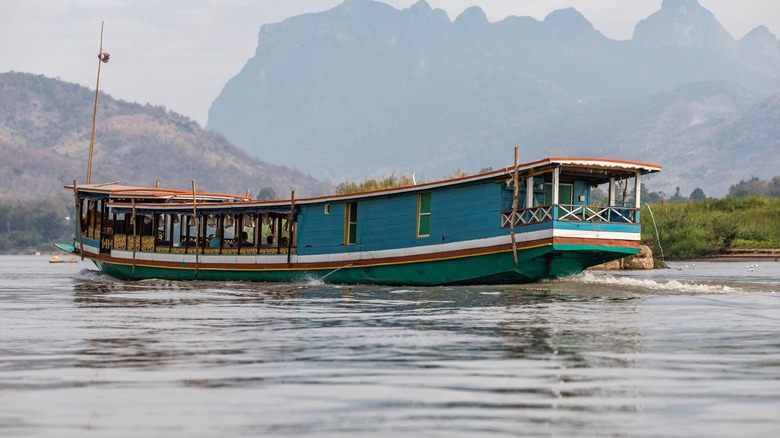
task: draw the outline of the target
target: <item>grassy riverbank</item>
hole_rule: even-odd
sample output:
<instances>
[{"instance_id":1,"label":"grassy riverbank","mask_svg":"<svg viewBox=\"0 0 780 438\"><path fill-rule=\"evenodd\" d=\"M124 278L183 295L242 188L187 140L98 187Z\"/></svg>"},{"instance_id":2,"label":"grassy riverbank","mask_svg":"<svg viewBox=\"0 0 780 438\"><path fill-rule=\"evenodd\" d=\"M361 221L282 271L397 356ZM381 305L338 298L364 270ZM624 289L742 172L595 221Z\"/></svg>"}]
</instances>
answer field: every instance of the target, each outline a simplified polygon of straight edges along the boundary
<instances>
[{"instance_id":1,"label":"grassy riverbank","mask_svg":"<svg viewBox=\"0 0 780 438\"><path fill-rule=\"evenodd\" d=\"M655 257L659 257L662 251L666 259L681 259L712 256L726 253L730 250L750 248L755 249L780 249L780 198L773 198L753 196L749 197L736 197L730 196L720 199L709 199L698 202L674 203L662 203L642 206L642 241L653 249ZM660 239L660 249L654 227L653 218L654 216Z\"/></svg>"}]
</instances>

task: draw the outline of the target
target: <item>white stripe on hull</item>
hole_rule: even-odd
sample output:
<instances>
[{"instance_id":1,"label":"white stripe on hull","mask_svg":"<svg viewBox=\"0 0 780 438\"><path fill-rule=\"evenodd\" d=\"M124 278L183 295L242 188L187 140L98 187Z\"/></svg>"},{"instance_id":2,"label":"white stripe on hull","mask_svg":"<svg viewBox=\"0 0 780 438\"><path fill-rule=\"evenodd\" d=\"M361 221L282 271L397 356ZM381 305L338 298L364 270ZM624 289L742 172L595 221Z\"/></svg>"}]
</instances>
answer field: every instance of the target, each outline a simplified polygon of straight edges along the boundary
<instances>
[{"instance_id":1,"label":"white stripe on hull","mask_svg":"<svg viewBox=\"0 0 780 438\"><path fill-rule=\"evenodd\" d=\"M289 259L291 263L322 263L345 264L358 261L414 256L420 257L431 256L444 252L459 251L511 244L511 239L508 235L465 241L396 249L312 255L291 255ZM640 233L628 232L605 232L585 230L547 229L530 232L518 233L515 240L519 243L548 239L553 237L566 238L640 241ZM209 255L201 253L198 257L198 263L209 264L220 264L233 263L241 265L268 264L287 264L288 254ZM196 258L194 254L143 252L135 252L135 261L154 261L174 263L195 263ZM133 260L133 251L113 249L110 254L114 258L129 261ZM98 254L99 249L85 244L85 253Z\"/></svg>"}]
</instances>

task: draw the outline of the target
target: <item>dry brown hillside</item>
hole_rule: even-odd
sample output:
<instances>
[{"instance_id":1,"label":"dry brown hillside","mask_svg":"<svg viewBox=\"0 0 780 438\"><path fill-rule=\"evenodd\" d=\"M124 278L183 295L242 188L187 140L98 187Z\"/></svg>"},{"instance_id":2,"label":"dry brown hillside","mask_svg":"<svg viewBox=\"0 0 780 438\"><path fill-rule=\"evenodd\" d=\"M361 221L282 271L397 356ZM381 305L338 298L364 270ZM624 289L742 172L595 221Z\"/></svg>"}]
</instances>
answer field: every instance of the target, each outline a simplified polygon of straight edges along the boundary
<instances>
[{"instance_id":1,"label":"dry brown hillside","mask_svg":"<svg viewBox=\"0 0 780 438\"><path fill-rule=\"evenodd\" d=\"M93 182L120 181L125 184L152 185L158 180L163 187L189 189L194 179L199 190L244 194L248 188L252 194L275 192L278 197L288 197L291 190L296 190L296 197L332 193L333 187L291 168L267 163L251 157L218 134L204 130L199 124L184 116L168 111L164 107L138 104L115 99L100 93L93 169ZM9 72L0 74L0 196L25 197L48 196L62 193L63 185L75 180L85 182L91 127L94 91L82 86L32 74Z\"/></svg>"}]
</instances>

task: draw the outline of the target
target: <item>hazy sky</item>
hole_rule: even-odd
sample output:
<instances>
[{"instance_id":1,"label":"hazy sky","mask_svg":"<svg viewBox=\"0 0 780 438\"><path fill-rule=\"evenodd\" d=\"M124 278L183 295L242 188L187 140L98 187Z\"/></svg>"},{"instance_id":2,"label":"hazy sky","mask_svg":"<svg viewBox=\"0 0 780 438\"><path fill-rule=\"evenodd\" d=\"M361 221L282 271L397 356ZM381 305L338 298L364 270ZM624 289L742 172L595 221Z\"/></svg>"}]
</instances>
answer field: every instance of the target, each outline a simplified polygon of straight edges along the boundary
<instances>
[{"instance_id":1,"label":"hazy sky","mask_svg":"<svg viewBox=\"0 0 780 438\"><path fill-rule=\"evenodd\" d=\"M13 71L36 73L95 88L95 84L101 20L105 21L103 46L111 55L111 61L102 69L100 89L114 97L130 101L164 106L205 124L209 107L227 81L237 73L254 53L259 29L263 24L277 22L302 13L323 11L340 4L343 0L0 0L0 72ZM662 0L427 0L432 7L444 9L452 20L470 6L479 5L491 21L498 21L509 15L528 16L541 20L552 10L575 7L606 37L623 40L630 39L637 22L660 9ZM709 9L737 40L757 26L765 24L774 35L780 35L780 0L699 0L700 4ZM399 9L408 8L418 0L381 0Z\"/></svg>"}]
</instances>

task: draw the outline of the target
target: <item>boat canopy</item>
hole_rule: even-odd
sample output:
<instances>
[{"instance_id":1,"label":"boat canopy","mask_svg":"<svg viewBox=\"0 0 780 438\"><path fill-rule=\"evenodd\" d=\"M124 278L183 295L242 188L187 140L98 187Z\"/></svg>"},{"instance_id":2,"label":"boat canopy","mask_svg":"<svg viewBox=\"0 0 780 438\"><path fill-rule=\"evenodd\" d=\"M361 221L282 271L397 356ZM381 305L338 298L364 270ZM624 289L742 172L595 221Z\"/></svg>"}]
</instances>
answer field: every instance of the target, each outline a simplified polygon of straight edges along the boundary
<instances>
[{"instance_id":1,"label":"boat canopy","mask_svg":"<svg viewBox=\"0 0 780 438\"><path fill-rule=\"evenodd\" d=\"M274 213L289 214L291 210L289 202L287 205L262 205L251 203L223 203L221 204L196 204L196 215L201 216L231 214L251 214ZM187 204L182 203L170 204L136 204L135 207L131 204L123 203L107 203L112 212L130 214L135 209L136 214L145 215L164 214L179 215L188 215L193 213L193 204L191 202Z\"/></svg>"},{"instance_id":2,"label":"boat canopy","mask_svg":"<svg viewBox=\"0 0 780 438\"><path fill-rule=\"evenodd\" d=\"M522 178L532 176L551 175L554 169L558 169L559 175L567 175L576 179L586 181L594 185L606 183L613 179L619 180L634 177L638 174L643 175L659 172L663 166L653 164L610 159L592 158L548 158L518 166L518 176ZM505 173L512 174L512 167L507 167Z\"/></svg>"},{"instance_id":3,"label":"boat canopy","mask_svg":"<svg viewBox=\"0 0 780 438\"><path fill-rule=\"evenodd\" d=\"M152 187L127 186L112 182L113 183L82 185L66 185L65 188L79 191L79 197L92 200L109 199L117 199L136 200L154 202L163 202L167 201L172 202L192 202L193 196L192 191ZM225 202L250 201L251 198L244 196L229 194L205 193L196 193L196 200L199 202Z\"/></svg>"}]
</instances>

